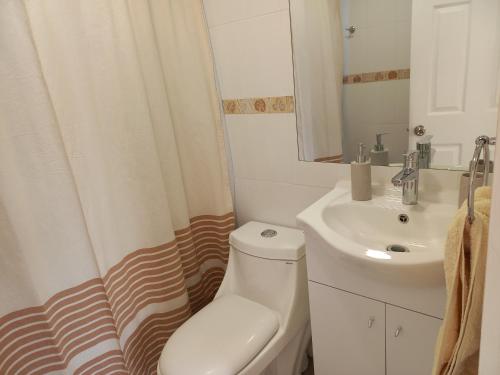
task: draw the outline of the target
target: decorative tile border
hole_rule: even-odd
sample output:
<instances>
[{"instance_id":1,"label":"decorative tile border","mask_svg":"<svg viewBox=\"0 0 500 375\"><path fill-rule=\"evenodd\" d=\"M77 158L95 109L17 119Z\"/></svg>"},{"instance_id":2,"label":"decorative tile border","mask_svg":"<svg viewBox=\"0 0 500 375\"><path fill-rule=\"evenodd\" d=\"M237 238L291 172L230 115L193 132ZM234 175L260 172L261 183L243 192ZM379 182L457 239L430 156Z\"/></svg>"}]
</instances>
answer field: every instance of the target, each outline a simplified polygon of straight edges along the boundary
<instances>
[{"instance_id":1,"label":"decorative tile border","mask_svg":"<svg viewBox=\"0 0 500 375\"><path fill-rule=\"evenodd\" d=\"M294 113L294 96L284 96L282 97L263 97L259 98L233 99L223 100L223 108L225 114L259 114L282 113Z\"/></svg>"},{"instance_id":2,"label":"decorative tile border","mask_svg":"<svg viewBox=\"0 0 500 375\"><path fill-rule=\"evenodd\" d=\"M365 83L381 81L397 80L408 79L410 78L410 69L400 69L398 70L393 70L374 72L356 74L348 75L343 77L343 84L350 84Z\"/></svg>"},{"instance_id":3,"label":"decorative tile border","mask_svg":"<svg viewBox=\"0 0 500 375\"><path fill-rule=\"evenodd\" d=\"M314 162L331 163L343 163L343 154L339 154L339 155L324 157L314 159Z\"/></svg>"}]
</instances>

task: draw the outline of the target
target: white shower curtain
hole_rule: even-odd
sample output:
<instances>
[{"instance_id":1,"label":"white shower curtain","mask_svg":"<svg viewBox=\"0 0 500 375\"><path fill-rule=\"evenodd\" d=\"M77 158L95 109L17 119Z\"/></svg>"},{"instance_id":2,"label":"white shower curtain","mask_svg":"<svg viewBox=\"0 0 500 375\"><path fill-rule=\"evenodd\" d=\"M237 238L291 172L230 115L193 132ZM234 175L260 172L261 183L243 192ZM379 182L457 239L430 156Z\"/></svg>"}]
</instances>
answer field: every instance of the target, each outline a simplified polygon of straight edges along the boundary
<instances>
[{"instance_id":1,"label":"white shower curtain","mask_svg":"<svg viewBox=\"0 0 500 375\"><path fill-rule=\"evenodd\" d=\"M64 373L69 374L152 374L165 341L177 327L212 298L222 278L228 253L228 235L234 224L213 71L201 0L4 0L0 2L0 375Z\"/></svg>"},{"instance_id":2,"label":"white shower curtain","mask_svg":"<svg viewBox=\"0 0 500 375\"><path fill-rule=\"evenodd\" d=\"M341 18L341 0L290 0L293 43L294 76L295 80L297 108L299 147L300 158L309 161L342 161L342 99L343 77L343 34Z\"/></svg>"}]
</instances>

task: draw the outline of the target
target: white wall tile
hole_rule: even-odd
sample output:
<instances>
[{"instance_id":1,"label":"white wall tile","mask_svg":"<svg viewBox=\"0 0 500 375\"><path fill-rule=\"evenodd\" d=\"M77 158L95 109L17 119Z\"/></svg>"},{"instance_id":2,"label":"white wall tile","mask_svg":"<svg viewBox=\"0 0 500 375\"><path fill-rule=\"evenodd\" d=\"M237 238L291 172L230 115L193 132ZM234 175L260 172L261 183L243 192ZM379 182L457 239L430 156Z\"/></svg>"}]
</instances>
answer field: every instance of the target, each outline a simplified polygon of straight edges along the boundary
<instances>
[{"instance_id":1,"label":"white wall tile","mask_svg":"<svg viewBox=\"0 0 500 375\"><path fill-rule=\"evenodd\" d=\"M345 85L343 103L344 116L350 121L357 123L400 123L409 121L408 109L409 103L409 80L394 80L390 81L372 82L364 84L359 84Z\"/></svg>"},{"instance_id":2,"label":"white wall tile","mask_svg":"<svg viewBox=\"0 0 500 375\"><path fill-rule=\"evenodd\" d=\"M347 16L347 25L353 25L357 27L363 26L367 24L368 13L367 0L342 0L344 12Z\"/></svg>"},{"instance_id":3,"label":"white wall tile","mask_svg":"<svg viewBox=\"0 0 500 375\"><path fill-rule=\"evenodd\" d=\"M350 178L350 172L349 165L345 164L322 163L314 162L307 162L301 161L295 164L294 171L295 171L293 183L303 185L322 187L333 188L339 180L345 180Z\"/></svg>"},{"instance_id":4,"label":"white wall tile","mask_svg":"<svg viewBox=\"0 0 500 375\"><path fill-rule=\"evenodd\" d=\"M219 26L210 29L217 70L220 80L221 92L223 99L268 96L286 96L294 94L289 12L287 10L271 14Z\"/></svg>"},{"instance_id":5,"label":"white wall tile","mask_svg":"<svg viewBox=\"0 0 500 375\"><path fill-rule=\"evenodd\" d=\"M236 212L239 226L249 221L254 220L274 224L292 227L296 226L295 216L332 189L330 188L307 186L256 180L251 180L236 178L235 184L236 190Z\"/></svg>"},{"instance_id":6,"label":"white wall tile","mask_svg":"<svg viewBox=\"0 0 500 375\"><path fill-rule=\"evenodd\" d=\"M411 25L410 20L405 20L399 21L395 24L395 32L396 38L395 45L396 55L394 69L399 68L404 69L410 67L411 43L410 44L411 36Z\"/></svg>"},{"instance_id":7,"label":"white wall tile","mask_svg":"<svg viewBox=\"0 0 500 375\"><path fill-rule=\"evenodd\" d=\"M345 13L349 14L349 19L345 20L345 27L352 25L356 26L357 30L353 38L345 39L346 61L346 72L350 74L397 69L409 68L411 0L344 0L346 9Z\"/></svg>"},{"instance_id":8,"label":"white wall tile","mask_svg":"<svg viewBox=\"0 0 500 375\"><path fill-rule=\"evenodd\" d=\"M365 58L375 52L375 46L370 44L369 43L369 33L363 28L357 30L353 37L344 39L344 48L346 55L344 71L344 74L356 74L371 71L365 69L370 69L369 65L370 59Z\"/></svg>"},{"instance_id":9,"label":"white wall tile","mask_svg":"<svg viewBox=\"0 0 500 375\"><path fill-rule=\"evenodd\" d=\"M412 0L397 0L396 3L396 19L399 20L403 20L408 21L409 24L411 21L412 4Z\"/></svg>"},{"instance_id":10,"label":"white wall tile","mask_svg":"<svg viewBox=\"0 0 500 375\"><path fill-rule=\"evenodd\" d=\"M228 135L234 166L234 173L236 177L311 186L326 187L332 188L338 180L348 178L348 165L333 165L329 163L318 163L298 161L296 123L295 114L277 114L275 115L230 115L226 116Z\"/></svg>"},{"instance_id":11,"label":"white wall tile","mask_svg":"<svg viewBox=\"0 0 500 375\"><path fill-rule=\"evenodd\" d=\"M367 33L367 47L369 52L364 52L361 56L357 57L364 62L364 72L368 72L389 70L395 68L396 52L396 42L395 27L393 23L388 25L383 24L376 27L367 28L359 31Z\"/></svg>"},{"instance_id":12,"label":"white wall tile","mask_svg":"<svg viewBox=\"0 0 500 375\"><path fill-rule=\"evenodd\" d=\"M234 165L234 172L236 177L283 182L291 182L294 177L294 166L298 161L296 125L295 114L281 114L259 115L230 115L226 116L227 127Z\"/></svg>"},{"instance_id":13,"label":"white wall tile","mask_svg":"<svg viewBox=\"0 0 500 375\"><path fill-rule=\"evenodd\" d=\"M374 82L364 84L344 85L344 98L343 102L345 134L346 136L344 154L348 160L352 160L356 152L358 143L363 141L370 149L375 142L375 133L391 133L384 138L384 145L390 149L390 162L400 162L402 153L407 151L408 145L409 101L409 80L396 80L392 81Z\"/></svg>"},{"instance_id":14,"label":"white wall tile","mask_svg":"<svg viewBox=\"0 0 500 375\"><path fill-rule=\"evenodd\" d=\"M204 0L204 4L207 20L209 27L216 26L245 19L251 18L262 15L288 9L289 4L287 0L212 0Z\"/></svg>"},{"instance_id":15,"label":"white wall tile","mask_svg":"<svg viewBox=\"0 0 500 375\"><path fill-rule=\"evenodd\" d=\"M389 23L393 23L396 17L396 2L406 1L408 0L366 0L365 4L368 17L367 16L365 27L378 27Z\"/></svg>"}]
</instances>

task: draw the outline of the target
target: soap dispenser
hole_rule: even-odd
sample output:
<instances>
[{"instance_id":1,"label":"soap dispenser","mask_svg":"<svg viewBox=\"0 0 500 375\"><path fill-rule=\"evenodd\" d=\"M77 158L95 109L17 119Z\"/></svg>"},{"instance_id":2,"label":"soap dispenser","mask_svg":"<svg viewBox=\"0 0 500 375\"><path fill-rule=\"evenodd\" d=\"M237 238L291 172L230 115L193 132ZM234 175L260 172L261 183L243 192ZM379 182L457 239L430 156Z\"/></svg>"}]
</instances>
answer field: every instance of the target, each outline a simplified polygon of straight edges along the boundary
<instances>
[{"instance_id":1,"label":"soap dispenser","mask_svg":"<svg viewBox=\"0 0 500 375\"><path fill-rule=\"evenodd\" d=\"M377 166L389 166L389 154L388 149L385 149L382 140L382 136L389 133L380 133L376 135L376 143L373 148L370 152L371 164Z\"/></svg>"},{"instance_id":2,"label":"soap dispenser","mask_svg":"<svg viewBox=\"0 0 500 375\"><path fill-rule=\"evenodd\" d=\"M359 143L358 148L358 152L356 160L351 163L351 189L352 199L356 201L366 201L372 199L371 174L371 165L365 154L365 146L363 143Z\"/></svg>"}]
</instances>

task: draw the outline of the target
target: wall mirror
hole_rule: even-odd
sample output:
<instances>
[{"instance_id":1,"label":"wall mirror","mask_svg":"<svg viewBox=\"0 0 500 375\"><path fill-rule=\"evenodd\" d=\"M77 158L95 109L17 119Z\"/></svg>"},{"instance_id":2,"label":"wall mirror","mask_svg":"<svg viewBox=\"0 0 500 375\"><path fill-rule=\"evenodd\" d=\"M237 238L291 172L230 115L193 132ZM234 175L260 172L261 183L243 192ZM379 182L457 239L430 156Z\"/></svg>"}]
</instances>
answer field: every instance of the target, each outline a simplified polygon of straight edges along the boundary
<instances>
[{"instance_id":1,"label":"wall mirror","mask_svg":"<svg viewBox=\"0 0 500 375\"><path fill-rule=\"evenodd\" d=\"M500 29L500 6L497 0L290 0L299 160L350 164L356 158L359 143L363 143L374 165L401 165L403 152L418 149L428 157L428 167L448 169L467 169L473 152L475 138L480 135L495 136L496 128L499 79Z\"/></svg>"}]
</instances>

